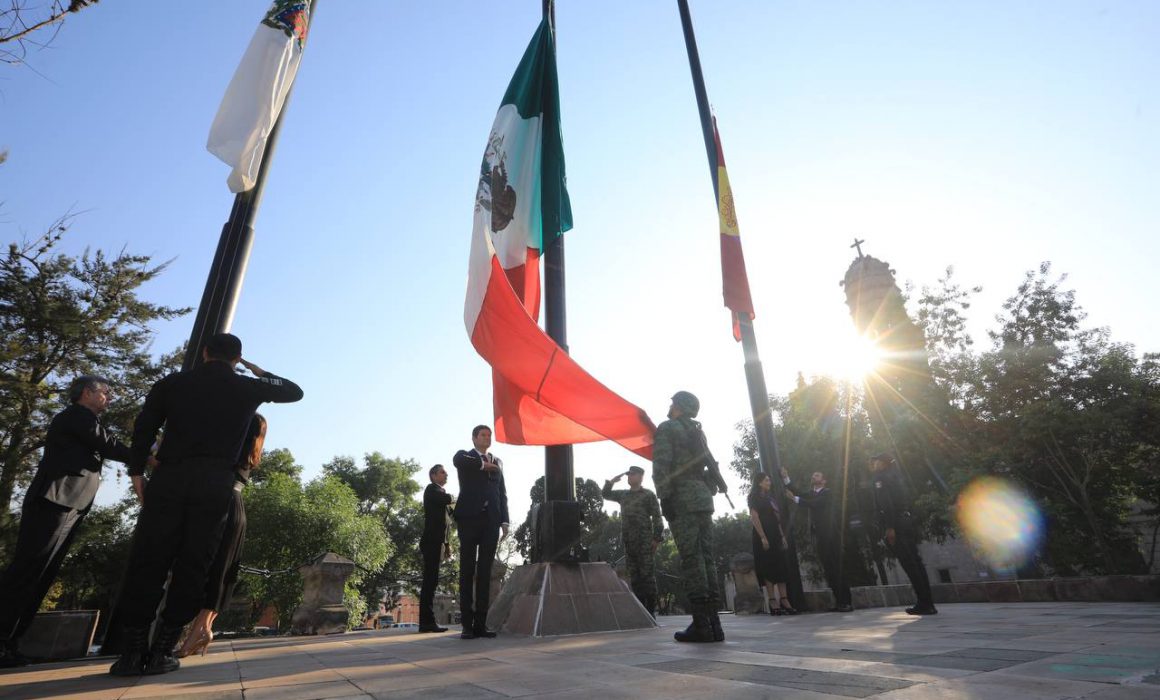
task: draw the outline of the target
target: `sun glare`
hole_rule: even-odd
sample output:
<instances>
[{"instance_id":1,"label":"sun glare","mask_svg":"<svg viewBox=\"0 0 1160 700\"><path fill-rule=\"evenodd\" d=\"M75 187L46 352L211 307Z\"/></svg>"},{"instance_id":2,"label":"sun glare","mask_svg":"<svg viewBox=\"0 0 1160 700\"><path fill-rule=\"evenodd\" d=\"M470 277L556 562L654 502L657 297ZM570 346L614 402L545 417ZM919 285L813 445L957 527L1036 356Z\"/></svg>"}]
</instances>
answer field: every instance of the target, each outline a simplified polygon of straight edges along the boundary
<instances>
[{"instance_id":1,"label":"sun glare","mask_svg":"<svg viewBox=\"0 0 1160 700\"><path fill-rule=\"evenodd\" d=\"M871 339L858 335L851 328L849 333L835 334L839 336L811 347L808 361L802 363L803 372L808 376L817 375L828 376L840 381L858 384L881 368L885 356L883 352Z\"/></svg>"},{"instance_id":2,"label":"sun glare","mask_svg":"<svg viewBox=\"0 0 1160 700\"><path fill-rule=\"evenodd\" d=\"M864 336L855 335L848 342L837 348L834 356L832 368L827 372L837 378L854 383L861 382L878 369L883 359L882 352L874 342Z\"/></svg>"}]
</instances>

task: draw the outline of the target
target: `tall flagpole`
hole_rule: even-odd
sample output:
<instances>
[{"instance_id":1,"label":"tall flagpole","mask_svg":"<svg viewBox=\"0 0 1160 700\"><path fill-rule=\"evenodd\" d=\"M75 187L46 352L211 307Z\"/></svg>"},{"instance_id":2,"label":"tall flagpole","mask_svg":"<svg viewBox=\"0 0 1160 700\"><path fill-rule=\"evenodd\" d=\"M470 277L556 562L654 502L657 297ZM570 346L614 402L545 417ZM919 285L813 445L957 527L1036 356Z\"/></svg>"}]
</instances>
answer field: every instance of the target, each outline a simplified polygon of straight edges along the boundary
<instances>
[{"instance_id":1,"label":"tall flagpole","mask_svg":"<svg viewBox=\"0 0 1160 700\"><path fill-rule=\"evenodd\" d=\"M566 324L564 235L556 235L544 250L544 297L545 331L563 351L568 352ZM573 465L573 445L556 445L545 447L545 500L575 501L575 487ZM543 12L554 38L555 29L554 0L543 0Z\"/></svg>"},{"instance_id":2,"label":"tall flagpole","mask_svg":"<svg viewBox=\"0 0 1160 700\"><path fill-rule=\"evenodd\" d=\"M760 471L770 475L775 484L780 484L780 471L781 467L762 365L759 356L753 321L742 314L737 314L744 359L744 367L756 439ZM720 201L717 154L713 123L687 0L678 0L684 36L715 196L715 203ZM789 547L787 555L791 570L787 585L792 604L797 608L803 605L802 587L792 532L792 521L787 536ZM783 488L773 488L781 504L781 512L787 512Z\"/></svg>"},{"instance_id":3,"label":"tall flagpole","mask_svg":"<svg viewBox=\"0 0 1160 700\"><path fill-rule=\"evenodd\" d=\"M293 90L292 85L268 136L253 187L236 195L230 215L223 228L186 348L182 369L187 371L202 363L201 349L208 338L215 334L230 331L247 269L255 232L253 224L262 199L266 177L283 121ZM307 24L307 36L318 6L318 0L311 3Z\"/></svg>"}]
</instances>

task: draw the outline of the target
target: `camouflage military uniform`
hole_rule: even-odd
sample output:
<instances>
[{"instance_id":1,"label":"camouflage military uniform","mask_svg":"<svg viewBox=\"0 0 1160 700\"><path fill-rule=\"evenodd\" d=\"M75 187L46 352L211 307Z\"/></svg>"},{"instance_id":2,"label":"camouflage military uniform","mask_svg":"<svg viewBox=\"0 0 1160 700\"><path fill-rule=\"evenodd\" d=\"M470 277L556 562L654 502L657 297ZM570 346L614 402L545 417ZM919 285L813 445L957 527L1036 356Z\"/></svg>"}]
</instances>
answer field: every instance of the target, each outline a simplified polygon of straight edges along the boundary
<instances>
[{"instance_id":1,"label":"camouflage military uniform","mask_svg":"<svg viewBox=\"0 0 1160 700\"><path fill-rule=\"evenodd\" d=\"M681 561L682 582L690 602L694 605L720 601L712 545L713 492L705 481L704 468L709 456L702 446L699 424L686 415L660 423L656 431L653 449L653 476Z\"/></svg>"},{"instance_id":2,"label":"camouflage military uniform","mask_svg":"<svg viewBox=\"0 0 1160 700\"><path fill-rule=\"evenodd\" d=\"M663 527L659 505L654 493L646 489L635 490L627 489L612 490L612 481L606 481L602 493L603 499L620 503L621 531L625 554L627 572L633 592L647 610L655 615L657 596L653 543L661 540L663 536Z\"/></svg>"}]
</instances>

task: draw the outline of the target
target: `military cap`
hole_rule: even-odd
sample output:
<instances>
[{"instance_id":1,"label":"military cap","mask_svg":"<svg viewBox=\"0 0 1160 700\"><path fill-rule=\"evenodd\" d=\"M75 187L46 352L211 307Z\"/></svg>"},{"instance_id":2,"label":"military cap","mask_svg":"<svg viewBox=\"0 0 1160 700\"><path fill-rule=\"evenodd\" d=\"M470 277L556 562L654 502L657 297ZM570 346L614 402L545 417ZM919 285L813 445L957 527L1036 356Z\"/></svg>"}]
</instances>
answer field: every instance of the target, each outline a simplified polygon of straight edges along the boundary
<instances>
[{"instance_id":1,"label":"military cap","mask_svg":"<svg viewBox=\"0 0 1160 700\"><path fill-rule=\"evenodd\" d=\"M645 474L645 470L641 467L637 466L630 466L627 471L627 473L632 474L636 474L641 475Z\"/></svg>"}]
</instances>

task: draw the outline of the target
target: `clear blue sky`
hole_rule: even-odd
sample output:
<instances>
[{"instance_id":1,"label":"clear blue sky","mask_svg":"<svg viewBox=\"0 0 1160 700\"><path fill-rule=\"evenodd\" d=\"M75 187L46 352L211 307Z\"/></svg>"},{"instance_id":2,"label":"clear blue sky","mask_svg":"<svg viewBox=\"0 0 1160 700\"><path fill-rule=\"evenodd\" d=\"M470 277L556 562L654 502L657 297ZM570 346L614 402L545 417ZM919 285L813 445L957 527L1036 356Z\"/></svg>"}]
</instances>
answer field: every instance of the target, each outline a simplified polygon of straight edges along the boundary
<instances>
[{"instance_id":1,"label":"clear blue sky","mask_svg":"<svg viewBox=\"0 0 1160 700\"><path fill-rule=\"evenodd\" d=\"M734 191L757 312L757 330L769 388L785 392L797 376L835 371L852 334L840 287L855 234L905 280L928 285L951 263L964 283L985 285L972 321L978 337L1025 272L1047 258L1070 277L1092 322L1146 351L1160 350L1154 267L1160 256L1160 135L1160 5L1152 2L812 2L692 0L708 91L717 112ZM461 319L477 168L498 101L539 19L540 2L321 0L270 175L236 326L251 361L301 382L307 398L298 405L269 408L271 447L289 447L311 476L333 455L380 451L432 465L468 445L471 425L491 422L489 369L474 353ZM660 420L676 388L699 393L709 441L721 462L729 461L737 423L748 415L741 354L721 305L716 216L675 1L558 0L557 21L563 124L575 229L567 238L569 338L572 354L594 375ZM65 210L83 211L63 245L145 253L174 264L144 292L152 301L195 306L232 197L224 184L228 169L204 150L208 125L268 0L198 2L107 1L71 17L50 49L31 54L31 67L0 67L0 143L11 155L0 171L0 227L8 241L35 234ZM500 446L517 519L543 463L541 449ZM577 474L599 480L637 461L618 446L577 447ZM174 348L188 336L192 316L159 328L157 351ZM105 503L121 491L105 487Z\"/></svg>"}]
</instances>

